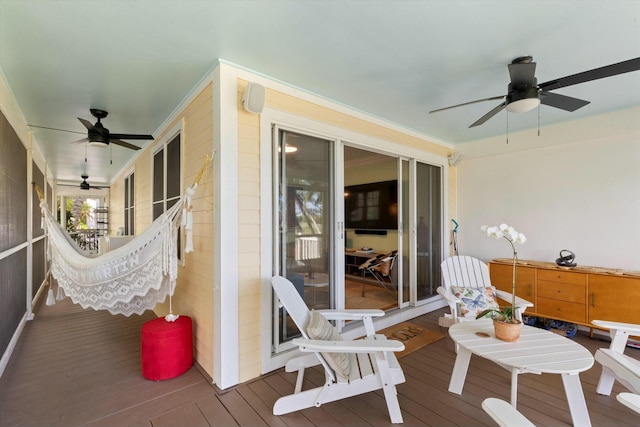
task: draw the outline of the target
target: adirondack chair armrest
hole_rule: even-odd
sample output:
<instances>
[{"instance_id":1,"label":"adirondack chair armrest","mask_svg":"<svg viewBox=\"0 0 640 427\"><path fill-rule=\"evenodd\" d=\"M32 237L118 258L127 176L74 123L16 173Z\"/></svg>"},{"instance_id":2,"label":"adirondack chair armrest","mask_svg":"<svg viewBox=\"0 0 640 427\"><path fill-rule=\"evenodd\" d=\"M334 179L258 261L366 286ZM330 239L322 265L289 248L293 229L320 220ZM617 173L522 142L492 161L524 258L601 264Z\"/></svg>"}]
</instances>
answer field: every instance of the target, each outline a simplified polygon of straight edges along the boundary
<instances>
[{"instance_id":1,"label":"adirondack chair armrest","mask_svg":"<svg viewBox=\"0 0 640 427\"><path fill-rule=\"evenodd\" d=\"M303 352L316 352L339 353L362 353L385 352L391 351L396 352L404 350L405 346L402 342L396 340L378 339L365 339L350 341L337 341L309 340L301 338L295 338L292 342L299 347L299 350Z\"/></svg>"},{"instance_id":2,"label":"adirondack chair armrest","mask_svg":"<svg viewBox=\"0 0 640 427\"><path fill-rule=\"evenodd\" d=\"M632 393L626 392L621 392L616 397L618 401L636 412L640 413L640 395Z\"/></svg>"},{"instance_id":3,"label":"adirondack chair armrest","mask_svg":"<svg viewBox=\"0 0 640 427\"><path fill-rule=\"evenodd\" d=\"M511 302L512 298L512 293L505 291L496 289L496 293L497 297L505 301ZM524 299L517 296L516 295L515 301L516 307L532 307L534 304Z\"/></svg>"},{"instance_id":4,"label":"adirondack chair armrest","mask_svg":"<svg viewBox=\"0 0 640 427\"><path fill-rule=\"evenodd\" d=\"M331 309L329 310L317 310L328 320L362 320L365 328L366 335L369 337L374 336L376 332L373 320L374 317L381 317L385 315L384 310L374 309L349 309L337 310Z\"/></svg>"},{"instance_id":5,"label":"adirondack chair armrest","mask_svg":"<svg viewBox=\"0 0 640 427\"><path fill-rule=\"evenodd\" d=\"M592 323L597 326L608 329L613 330L620 330L625 331L633 335L640 335L640 325L602 320L593 320Z\"/></svg>"},{"instance_id":6,"label":"adirondack chair armrest","mask_svg":"<svg viewBox=\"0 0 640 427\"><path fill-rule=\"evenodd\" d=\"M450 304L456 304L460 302L461 301L457 298L443 286L439 286L436 290L438 294L444 298Z\"/></svg>"},{"instance_id":7,"label":"adirondack chair armrest","mask_svg":"<svg viewBox=\"0 0 640 427\"><path fill-rule=\"evenodd\" d=\"M640 325L602 320L593 320L592 323L596 326L610 330L611 343L609 348L619 353L623 353L630 335L636 336L640 335Z\"/></svg>"},{"instance_id":8,"label":"adirondack chair armrest","mask_svg":"<svg viewBox=\"0 0 640 427\"><path fill-rule=\"evenodd\" d=\"M361 320L366 317L381 317L385 315L385 311L378 309L349 309L337 310L332 309L328 310L316 310L319 312L328 320Z\"/></svg>"},{"instance_id":9,"label":"adirondack chair armrest","mask_svg":"<svg viewBox=\"0 0 640 427\"><path fill-rule=\"evenodd\" d=\"M495 422L501 427L517 426L526 427L535 427L535 425L530 421L508 402L497 398L487 398L482 403L482 407L488 415L490 415Z\"/></svg>"}]
</instances>

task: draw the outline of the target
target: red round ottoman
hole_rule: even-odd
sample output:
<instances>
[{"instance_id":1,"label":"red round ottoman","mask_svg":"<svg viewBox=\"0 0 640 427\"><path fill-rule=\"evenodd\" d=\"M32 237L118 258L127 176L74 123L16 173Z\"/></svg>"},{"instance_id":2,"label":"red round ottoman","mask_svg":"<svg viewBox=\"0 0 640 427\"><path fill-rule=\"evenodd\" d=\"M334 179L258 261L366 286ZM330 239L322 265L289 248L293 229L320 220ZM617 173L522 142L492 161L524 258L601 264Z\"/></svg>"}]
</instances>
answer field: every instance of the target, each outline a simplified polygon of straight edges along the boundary
<instances>
[{"instance_id":1,"label":"red round ottoman","mask_svg":"<svg viewBox=\"0 0 640 427\"><path fill-rule=\"evenodd\" d=\"M187 316L181 316L174 322L167 322L164 317L159 318L146 322L142 328L141 349L142 371L144 378L151 380L163 380L176 377L186 372L193 365L192 320Z\"/></svg>"}]
</instances>

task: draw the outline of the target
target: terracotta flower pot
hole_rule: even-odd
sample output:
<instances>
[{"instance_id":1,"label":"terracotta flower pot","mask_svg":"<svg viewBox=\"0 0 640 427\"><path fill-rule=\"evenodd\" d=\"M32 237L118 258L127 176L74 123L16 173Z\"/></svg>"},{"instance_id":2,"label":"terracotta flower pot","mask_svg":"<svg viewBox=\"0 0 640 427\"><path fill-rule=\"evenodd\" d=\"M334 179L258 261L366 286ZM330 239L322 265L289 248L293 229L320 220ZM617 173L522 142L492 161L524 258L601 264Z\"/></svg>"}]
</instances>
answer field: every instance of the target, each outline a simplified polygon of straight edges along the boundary
<instances>
[{"instance_id":1,"label":"terracotta flower pot","mask_svg":"<svg viewBox=\"0 0 640 427\"><path fill-rule=\"evenodd\" d=\"M510 342L514 342L519 339L522 327L522 323L518 320L517 323L509 323L502 321L494 319L493 324L496 338L505 341Z\"/></svg>"}]
</instances>

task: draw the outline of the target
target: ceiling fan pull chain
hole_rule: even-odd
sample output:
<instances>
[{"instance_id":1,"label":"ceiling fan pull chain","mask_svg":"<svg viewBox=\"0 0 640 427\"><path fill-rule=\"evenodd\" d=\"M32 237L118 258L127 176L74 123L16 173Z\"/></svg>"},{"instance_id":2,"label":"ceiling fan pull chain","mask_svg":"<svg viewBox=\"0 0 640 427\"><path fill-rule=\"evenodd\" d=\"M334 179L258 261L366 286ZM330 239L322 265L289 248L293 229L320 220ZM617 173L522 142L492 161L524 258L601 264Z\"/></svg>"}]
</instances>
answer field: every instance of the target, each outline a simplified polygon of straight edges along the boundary
<instances>
[{"instance_id":1,"label":"ceiling fan pull chain","mask_svg":"<svg viewBox=\"0 0 640 427\"><path fill-rule=\"evenodd\" d=\"M508 121L509 116L509 112L507 110L506 117L506 144L509 144L509 119Z\"/></svg>"},{"instance_id":2,"label":"ceiling fan pull chain","mask_svg":"<svg viewBox=\"0 0 640 427\"><path fill-rule=\"evenodd\" d=\"M537 108L538 118L538 136L540 136L540 105L539 103Z\"/></svg>"}]
</instances>

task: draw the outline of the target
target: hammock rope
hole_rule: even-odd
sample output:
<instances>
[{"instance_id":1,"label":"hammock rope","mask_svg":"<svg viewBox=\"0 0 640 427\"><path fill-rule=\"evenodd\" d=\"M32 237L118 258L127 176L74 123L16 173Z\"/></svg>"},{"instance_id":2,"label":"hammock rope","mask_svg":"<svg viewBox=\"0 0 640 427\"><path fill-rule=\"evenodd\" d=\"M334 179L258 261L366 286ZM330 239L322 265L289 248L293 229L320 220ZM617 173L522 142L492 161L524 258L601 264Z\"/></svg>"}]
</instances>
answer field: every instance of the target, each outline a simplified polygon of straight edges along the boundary
<instances>
[{"instance_id":1,"label":"hammock rope","mask_svg":"<svg viewBox=\"0 0 640 427\"><path fill-rule=\"evenodd\" d=\"M172 297L174 293L178 274L178 231L181 226L185 233L185 253L193 251L192 231L193 227L192 208L191 202L200 181L213 156L208 155L202 168L193 184L188 188L182 198L153 222L148 228L121 247L96 256L85 256L50 212L40 188L34 185L39 196L44 229L48 236L46 252L51 265L50 273L58 282L59 295L63 293L84 308L92 308L96 310L107 310L112 314L122 314L126 316L133 314L140 314L162 302L169 296L169 314L165 317L167 321L174 321L179 317L172 312Z\"/></svg>"}]
</instances>

